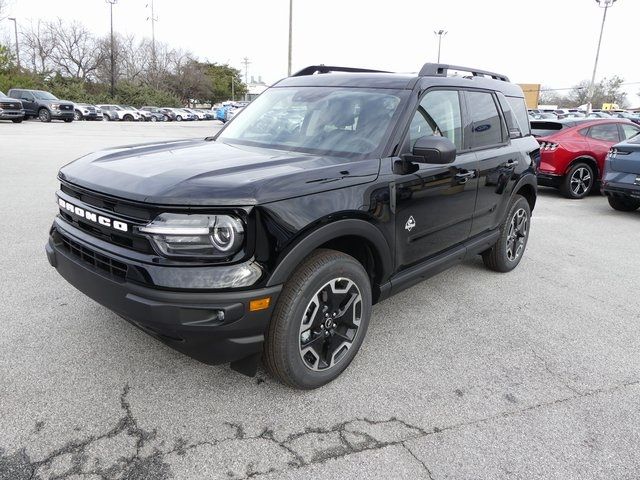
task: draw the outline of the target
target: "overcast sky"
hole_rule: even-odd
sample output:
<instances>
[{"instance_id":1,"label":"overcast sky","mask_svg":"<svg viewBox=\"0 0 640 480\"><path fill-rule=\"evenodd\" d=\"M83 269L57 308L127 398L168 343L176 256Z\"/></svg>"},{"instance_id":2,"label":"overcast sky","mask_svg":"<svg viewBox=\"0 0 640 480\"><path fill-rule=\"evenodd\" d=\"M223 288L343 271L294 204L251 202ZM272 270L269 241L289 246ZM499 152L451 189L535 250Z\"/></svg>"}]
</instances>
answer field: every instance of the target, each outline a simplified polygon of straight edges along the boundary
<instances>
[{"instance_id":1,"label":"overcast sky","mask_svg":"<svg viewBox=\"0 0 640 480\"><path fill-rule=\"evenodd\" d=\"M514 81L521 83L540 83L557 88L569 87L591 76L603 10L592 0L400 0L375 2L371 0L294 0L294 29L293 70L319 63L366 67L405 72L417 71L424 62L437 60L437 40L433 30L445 29L449 32L443 39L441 62L472 66L506 74ZM249 74L271 83L287 74L288 0L155 0L156 24L156 40L191 51L202 59L230 64L244 70L241 63L244 56L250 59ZM635 34L640 13L640 0L618 0L608 12L597 78L617 74L632 84L626 86L632 106L640 106L640 69L635 52ZM12 13L20 23L59 17L82 22L98 34L107 33L109 28L108 4L103 0L13 0ZM119 0L114 9L114 29L119 32L150 36L149 8L144 7L152 0Z\"/></svg>"}]
</instances>

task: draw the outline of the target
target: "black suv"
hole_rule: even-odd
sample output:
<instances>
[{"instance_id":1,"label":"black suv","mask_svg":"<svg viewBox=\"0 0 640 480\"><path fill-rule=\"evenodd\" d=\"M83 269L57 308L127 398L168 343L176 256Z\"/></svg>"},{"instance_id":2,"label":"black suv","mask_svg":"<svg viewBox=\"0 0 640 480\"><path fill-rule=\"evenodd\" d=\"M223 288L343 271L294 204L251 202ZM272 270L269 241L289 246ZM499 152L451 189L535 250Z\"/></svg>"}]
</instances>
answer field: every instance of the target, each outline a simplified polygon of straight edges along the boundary
<instances>
[{"instance_id":1,"label":"black suv","mask_svg":"<svg viewBox=\"0 0 640 480\"><path fill-rule=\"evenodd\" d=\"M50 263L75 287L147 332L180 351L206 363L230 363L235 370L254 375L261 354L268 369L286 384L300 388L315 388L336 378L350 363L364 340L373 305L463 260L480 253L488 268L505 273L516 267L525 252L537 190L533 158L540 147L531 134L522 90L502 75L480 70L426 63L418 74L409 75L341 67L311 66L275 84L243 110L215 136L199 140L172 141L113 149L83 157L59 170L58 215L54 220L46 250ZM449 76L454 70L467 76Z\"/></svg>"},{"instance_id":2,"label":"black suv","mask_svg":"<svg viewBox=\"0 0 640 480\"><path fill-rule=\"evenodd\" d=\"M8 97L2 92L0 90L0 120L10 120L14 123L21 123L24 118L24 113L23 106L21 101Z\"/></svg>"},{"instance_id":3,"label":"black suv","mask_svg":"<svg viewBox=\"0 0 640 480\"><path fill-rule=\"evenodd\" d=\"M21 100L25 111L25 118L37 117L43 122L50 122L52 119L63 120L68 123L73 121L75 116L74 105L71 101L60 100L49 92L39 90L17 89L11 89L8 93L9 97Z\"/></svg>"}]
</instances>

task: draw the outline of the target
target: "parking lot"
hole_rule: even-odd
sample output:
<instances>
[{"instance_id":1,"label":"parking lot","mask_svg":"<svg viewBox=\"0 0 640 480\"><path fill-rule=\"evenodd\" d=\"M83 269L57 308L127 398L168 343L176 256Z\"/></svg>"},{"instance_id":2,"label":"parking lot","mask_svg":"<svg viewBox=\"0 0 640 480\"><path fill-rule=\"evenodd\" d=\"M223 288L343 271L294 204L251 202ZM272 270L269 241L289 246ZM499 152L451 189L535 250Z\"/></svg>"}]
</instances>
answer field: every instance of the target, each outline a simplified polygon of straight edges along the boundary
<instances>
[{"instance_id":1,"label":"parking lot","mask_svg":"<svg viewBox=\"0 0 640 480\"><path fill-rule=\"evenodd\" d=\"M364 345L348 370L330 385L307 393L281 386L262 369L254 379L240 375L223 366L210 368L159 343L69 286L46 261L44 246L55 211L56 172L60 166L86 153L109 146L209 135L221 126L216 122L148 123L83 122L45 124L31 120L22 124L0 123L0 164L2 168L0 314L0 479L288 479L317 477L351 479L637 478L640 467L640 297L638 293L640 211L625 214L611 209L604 198L595 195L580 201L565 200L555 190L541 190L532 221L531 237L524 259L516 271L503 275L485 270L479 258L449 270L376 306Z\"/></svg>"}]
</instances>

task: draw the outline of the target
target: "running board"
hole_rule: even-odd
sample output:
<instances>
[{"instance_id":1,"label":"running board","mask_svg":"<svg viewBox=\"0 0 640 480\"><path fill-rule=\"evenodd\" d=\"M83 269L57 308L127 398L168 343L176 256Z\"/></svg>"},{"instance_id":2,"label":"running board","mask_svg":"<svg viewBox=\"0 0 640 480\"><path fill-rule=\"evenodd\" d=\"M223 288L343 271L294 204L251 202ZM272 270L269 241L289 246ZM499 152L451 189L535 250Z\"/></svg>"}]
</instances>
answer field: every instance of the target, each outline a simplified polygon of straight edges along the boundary
<instances>
[{"instance_id":1,"label":"running board","mask_svg":"<svg viewBox=\"0 0 640 480\"><path fill-rule=\"evenodd\" d=\"M463 244L398 273L391 277L387 286L381 286L381 300L400 292L449 268L454 265L472 257L492 247L500 236L500 230L496 229L473 238Z\"/></svg>"}]
</instances>

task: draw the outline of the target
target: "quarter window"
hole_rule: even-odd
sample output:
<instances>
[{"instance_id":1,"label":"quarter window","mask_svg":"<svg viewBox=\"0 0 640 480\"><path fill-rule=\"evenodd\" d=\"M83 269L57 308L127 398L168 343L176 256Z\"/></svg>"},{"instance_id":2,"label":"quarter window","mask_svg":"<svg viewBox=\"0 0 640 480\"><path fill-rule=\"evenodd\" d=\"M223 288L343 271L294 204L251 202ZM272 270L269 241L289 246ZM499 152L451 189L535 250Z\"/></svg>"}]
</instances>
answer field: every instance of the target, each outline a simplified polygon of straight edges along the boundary
<instances>
[{"instance_id":1,"label":"quarter window","mask_svg":"<svg viewBox=\"0 0 640 480\"><path fill-rule=\"evenodd\" d=\"M461 113L459 93L453 90L435 90L427 93L422 100L413 118L410 126L409 135L411 149L419 138L428 135L433 135L447 137L452 141L458 150L462 150L462 128Z\"/></svg>"},{"instance_id":2,"label":"quarter window","mask_svg":"<svg viewBox=\"0 0 640 480\"><path fill-rule=\"evenodd\" d=\"M472 121L472 128L473 148L480 148L500 144L504 142L503 132L501 118L492 94L487 92L483 92L467 91L469 107Z\"/></svg>"},{"instance_id":3,"label":"quarter window","mask_svg":"<svg viewBox=\"0 0 640 480\"><path fill-rule=\"evenodd\" d=\"M591 138L602 141L611 142L616 142L616 143L620 141L618 129L616 124L605 124L601 125L597 125L590 128L588 136Z\"/></svg>"}]
</instances>

